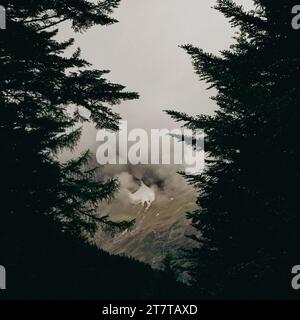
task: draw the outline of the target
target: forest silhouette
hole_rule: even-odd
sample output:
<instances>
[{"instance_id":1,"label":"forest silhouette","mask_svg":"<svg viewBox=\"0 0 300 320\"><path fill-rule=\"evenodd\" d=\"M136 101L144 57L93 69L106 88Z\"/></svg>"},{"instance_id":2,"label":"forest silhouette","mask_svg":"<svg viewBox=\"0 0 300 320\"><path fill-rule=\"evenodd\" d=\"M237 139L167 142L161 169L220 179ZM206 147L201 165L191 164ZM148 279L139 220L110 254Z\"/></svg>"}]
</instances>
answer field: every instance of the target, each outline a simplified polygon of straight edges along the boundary
<instances>
[{"instance_id":1,"label":"forest silhouette","mask_svg":"<svg viewBox=\"0 0 300 320\"><path fill-rule=\"evenodd\" d=\"M106 26L117 22L111 15L121 1L54 0L1 1L7 12L7 29L0 31L0 106L1 110L0 133L2 141L1 167L3 171L1 186L0 247L0 264L7 268L7 290L4 297L21 299L34 298L51 299L55 298L142 299L190 298L227 299L294 298L296 293L291 287L291 269L299 260L298 242L300 243L298 198L299 164L299 143L298 134L300 90L298 78L300 67L299 48L299 35L291 26L293 1L253 0L254 10L246 11L232 0L217 0L216 7L238 31L232 47L215 56L191 45L182 46L192 58L195 72L218 93L213 99L218 108L213 116L200 115L193 117L182 112L166 111L169 115L190 129L203 129L206 135L207 169L202 175L185 177L199 191L198 210L187 215L197 234L191 237L198 245L177 258L167 256L161 271L126 257L113 256L92 245L91 238L100 227L105 232L121 232L133 226L134 221L113 221L107 216L100 216L97 210L101 201L112 200L120 185L116 178L100 181L96 178L97 168L89 168L90 154L88 150L79 157L63 163L59 158L62 151L72 152L80 139L82 123L91 122L96 128L117 131L120 116L112 111L112 107L123 101L140 98L137 93L127 91L123 85L112 83L106 79L107 70L97 70L81 57L79 48L70 55L65 54L74 45L74 39L57 40L58 29L67 21L71 24L74 32L83 32L96 25ZM182 271L189 273L191 281L189 286L176 282L176 274Z\"/></svg>"}]
</instances>

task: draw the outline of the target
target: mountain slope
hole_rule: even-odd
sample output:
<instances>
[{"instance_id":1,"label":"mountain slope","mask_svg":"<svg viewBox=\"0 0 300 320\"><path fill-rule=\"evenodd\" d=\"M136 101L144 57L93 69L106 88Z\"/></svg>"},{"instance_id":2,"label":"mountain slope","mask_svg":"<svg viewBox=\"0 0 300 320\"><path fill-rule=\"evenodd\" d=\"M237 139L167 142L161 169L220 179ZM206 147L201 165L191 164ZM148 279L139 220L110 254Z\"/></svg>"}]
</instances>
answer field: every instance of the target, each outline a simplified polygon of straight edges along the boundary
<instances>
[{"instance_id":1,"label":"mountain slope","mask_svg":"<svg viewBox=\"0 0 300 320\"><path fill-rule=\"evenodd\" d=\"M125 218L136 219L136 223L133 228L113 237L110 237L100 232L96 238L97 245L110 253L131 256L140 261L148 263L155 268L160 268L162 261L167 254L177 254L179 250L193 245L193 242L187 239L186 235L193 232L188 220L186 218L186 212L192 211L196 209L195 198L195 194L192 188L185 185L180 191L172 189L167 185L162 188L155 187L155 185L147 186L143 181L137 191L126 196L126 192L122 192L122 196L116 198L113 203L109 206L108 212L115 212L116 205L118 212L123 212Z\"/></svg>"}]
</instances>

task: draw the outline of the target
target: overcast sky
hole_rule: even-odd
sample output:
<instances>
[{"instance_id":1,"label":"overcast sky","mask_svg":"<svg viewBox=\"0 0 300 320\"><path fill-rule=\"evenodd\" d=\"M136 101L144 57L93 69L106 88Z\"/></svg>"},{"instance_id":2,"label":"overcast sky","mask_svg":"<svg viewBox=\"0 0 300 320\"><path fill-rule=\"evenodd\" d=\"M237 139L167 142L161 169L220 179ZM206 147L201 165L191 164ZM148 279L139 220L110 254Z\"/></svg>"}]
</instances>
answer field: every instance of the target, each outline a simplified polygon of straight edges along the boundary
<instances>
[{"instance_id":1,"label":"overcast sky","mask_svg":"<svg viewBox=\"0 0 300 320\"><path fill-rule=\"evenodd\" d=\"M192 44L210 52L216 53L221 50L228 48L231 43L234 32L222 14L211 8L217 2L213 0L123 0L114 15L120 23L104 27L95 27L82 34L75 35L76 45L82 49L82 55L97 68L112 70L108 78L113 82L124 84L130 90L138 92L141 96L139 100L126 102L115 108L129 124L133 128L174 128L178 126L163 112L166 108L180 110L191 114L212 113L215 107L213 102L208 98L214 93L206 90L206 84L199 81L193 70L189 56L178 45ZM95 143L95 133L92 126L88 126L85 131L80 148L91 148ZM240 0L236 3L245 5L249 8L250 0ZM73 36L66 28L62 33L63 37Z\"/></svg>"}]
</instances>

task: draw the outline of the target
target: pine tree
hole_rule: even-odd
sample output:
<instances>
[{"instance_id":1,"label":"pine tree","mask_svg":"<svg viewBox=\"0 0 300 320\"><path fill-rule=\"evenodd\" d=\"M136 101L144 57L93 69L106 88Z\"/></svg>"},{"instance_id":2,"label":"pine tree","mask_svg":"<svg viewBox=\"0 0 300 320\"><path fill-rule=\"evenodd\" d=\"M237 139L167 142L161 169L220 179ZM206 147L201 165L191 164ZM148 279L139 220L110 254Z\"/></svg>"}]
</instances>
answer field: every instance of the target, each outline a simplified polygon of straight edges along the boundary
<instances>
[{"instance_id":1,"label":"pine tree","mask_svg":"<svg viewBox=\"0 0 300 320\"><path fill-rule=\"evenodd\" d=\"M186 127L193 129L204 129L206 136L205 146L207 155L207 167L203 174L186 178L199 190L198 202L200 209L187 215L199 235L192 237L199 245L197 249L193 249L186 258L192 263L190 271L199 294L207 297L264 298L278 297L285 298L293 294L290 283L292 266L299 262L300 222L297 185L299 178L299 152L300 146L298 136L300 86L298 78L300 66L299 52L300 46L299 35L291 26L293 1L285 0L280 1L254 0L254 10L248 11L231 0L218 0L215 8L228 18L232 26L239 30L235 38L235 44L218 55L214 55L189 45L182 47L191 55L194 67L201 80L207 81L218 93L213 98L218 108L213 116L201 115L193 117L183 113L167 111L176 121L183 121Z\"/></svg>"},{"instance_id":2,"label":"pine tree","mask_svg":"<svg viewBox=\"0 0 300 320\"><path fill-rule=\"evenodd\" d=\"M177 281L177 276L175 270L174 262L174 258L171 254L167 254L163 260L162 263L162 271L165 272L167 278L172 281L174 282Z\"/></svg>"},{"instance_id":3,"label":"pine tree","mask_svg":"<svg viewBox=\"0 0 300 320\"><path fill-rule=\"evenodd\" d=\"M63 21L70 21L75 31L83 31L94 25L106 25L117 22L109 16L119 4L119 0L91 1L82 0L76 1L33 1L2 1L7 9L7 29L1 31L0 44L0 106L1 110L0 133L3 142L2 151L1 168L6 171L1 184L2 205L1 216L1 244L6 246L1 252L12 250L18 251L18 245L13 246L14 241L28 228L28 233L39 228L38 217L45 216L64 232L87 240L99 226L108 229L123 229L130 226L131 222L114 223L106 217L100 217L95 213L100 201L111 198L118 187L118 181L114 180L100 182L95 179L96 168L88 169L89 154L88 150L78 158L65 163L59 160L59 154L65 150L73 150L81 134L81 123L88 121L93 122L97 128L117 130L120 117L111 110L111 106L123 100L138 98L137 94L124 91L124 86L111 83L104 78L108 71L94 70L88 62L81 58L79 48L69 58L65 52L74 44L73 38L60 43L56 39L57 29ZM88 113L89 117L83 116Z\"/></svg>"}]
</instances>

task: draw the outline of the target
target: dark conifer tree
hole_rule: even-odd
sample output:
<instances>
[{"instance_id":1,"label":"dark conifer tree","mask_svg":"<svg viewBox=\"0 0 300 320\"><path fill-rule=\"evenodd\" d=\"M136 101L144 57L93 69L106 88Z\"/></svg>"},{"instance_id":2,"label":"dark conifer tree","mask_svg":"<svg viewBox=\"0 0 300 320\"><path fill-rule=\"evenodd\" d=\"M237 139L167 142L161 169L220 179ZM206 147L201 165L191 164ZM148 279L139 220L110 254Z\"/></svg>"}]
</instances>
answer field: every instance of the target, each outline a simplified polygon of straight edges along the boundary
<instances>
[{"instance_id":1,"label":"dark conifer tree","mask_svg":"<svg viewBox=\"0 0 300 320\"><path fill-rule=\"evenodd\" d=\"M174 259L172 255L171 254L167 254L163 260L162 263L162 269L165 273L167 278L170 279L175 282L177 279L177 277L174 265Z\"/></svg>"},{"instance_id":2,"label":"dark conifer tree","mask_svg":"<svg viewBox=\"0 0 300 320\"><path fill-rule=\"evenodd\" d=\"M137 94L124 91L124 86L107 82L104 77L107 71L94 70L89 63L81 58L79 48L68 58L64 52L73 45L74 39L59 42L55 39L58 31L54 28L64 21L71 21L74 31L82 31L94 25L107 25L115 22L110 15L119 2L115 0L99 1L33 1L3 1L7 11L7 29L1 31L0 44L0 105L1 111L0 130L3 143L1 165L6 174L2 183L3 210L1 214L1 226L13 233L15 224L34 223L36 215L46 215L59 224L62 230L84 238L95 231L97 226L126 228L129 224L113 224L107 217L99 218L95 214L99 201L111 198L119 183L115 179L101 183L94 178L94 170L87 170L85 165L89 158L89 152L84 153L80 158L62 164L58 156L60 152L67 149L72 150L80 138L82 122L91 121L99 128L117 130L120 117L109 108L123 100L137 98ZM89 118L83 117L88 112Z\"/></svg>"},{"instance_id":3,"label":"dark conifer tree","mask_svg":"<svg viewBox=\"0 0 300 320\"><path fill-rule=\"evenodd\" d=\"M202 175L187 177L199 191L198 203L201 209L187 215L198 232L198 237L193 237L199 244L199 248L191 251L187 258L192 262L191 273L200 295L215 297L255 298L288 297L294 293L291 287L291 272L292 266L299 263L300 221L298 194L300 145L298 135L300 116L299 102L300 96L299 74L300 66L300 34L291 27L293 0L253 0L254 9L248 12L231 0L218 0L216 8L228 18L232 26L238 28L235 44L228 50L222 51L220 55L212 55L190 45L183 47L192 57L194 67L201 80L206 80L218 93L213 99L217 105L217 110L213 116L200 115L194 118L183 113L167 111L176 121L183 121L187 127L194 129L204 129L206 134L207 168Z\"/></svg>"}]
</instances>

